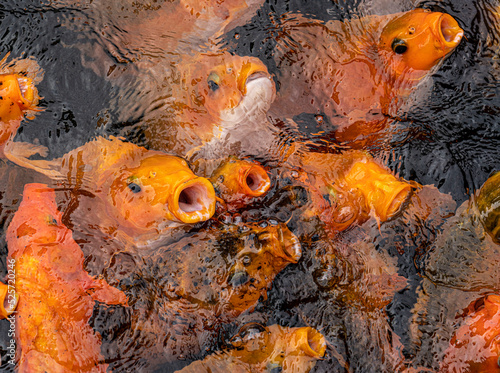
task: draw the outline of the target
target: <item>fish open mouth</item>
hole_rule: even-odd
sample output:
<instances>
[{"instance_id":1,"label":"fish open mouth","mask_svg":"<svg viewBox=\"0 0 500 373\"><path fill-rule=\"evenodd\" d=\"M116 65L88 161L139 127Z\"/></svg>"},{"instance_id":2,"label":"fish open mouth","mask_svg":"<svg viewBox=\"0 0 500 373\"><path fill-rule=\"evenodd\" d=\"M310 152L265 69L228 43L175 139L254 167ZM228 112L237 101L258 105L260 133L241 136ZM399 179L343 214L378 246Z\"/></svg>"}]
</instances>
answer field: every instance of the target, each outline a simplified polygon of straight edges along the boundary
<instances>
[{"instance_id":1,"label":"fish open mouth","mask_svg":"<svg viewBox=\"0 0 500 373\"><path fill-rule=\"evenodd\" d=\"M181 185L175 192L173 198L173 204L172 212L182 223L195 223L207 220L215 213L215 193L213 187L209 181L203 178L195 178Z\"/></svg>"},{"instance_id":2,"label":"fish open mouth","mask_svg":"<svg viewBox=\"0 0 500 373\"><path fill-rule=\"evenodd\" d=\"M317 358L320 358L324 356L326 351L326 341L323 335L316 330L310 327L299 328L296 332L297 334L298 344L304 353L309 356Z\"/></svg>"},{"instance_id":3,"label":"fish open mouth","mask_svg":"<svg viewBox=\"0 0 500 373\"><path fill-rule=\"evenodd\" d=\"M442 14L439 18L437 25L437 35L440 35L443 43L447 48L452 49L456 47L460 42L463 36L464 32L460 27L457 22L453 17L448 14Z\"/></svg>"},{"instance_id":4,"label":"fish open mouth","mask_svg":"<svg viewBox=\"0 0 500 373\"><path fill-rule=\"evenodd\" d=\"M254 197L258 197L263 195L269 190L270 186L270 178L262 167L258 166L252 166L245 171L242 178L242 186L245 192L249 195Z\"/></svg>"}]
</instances>

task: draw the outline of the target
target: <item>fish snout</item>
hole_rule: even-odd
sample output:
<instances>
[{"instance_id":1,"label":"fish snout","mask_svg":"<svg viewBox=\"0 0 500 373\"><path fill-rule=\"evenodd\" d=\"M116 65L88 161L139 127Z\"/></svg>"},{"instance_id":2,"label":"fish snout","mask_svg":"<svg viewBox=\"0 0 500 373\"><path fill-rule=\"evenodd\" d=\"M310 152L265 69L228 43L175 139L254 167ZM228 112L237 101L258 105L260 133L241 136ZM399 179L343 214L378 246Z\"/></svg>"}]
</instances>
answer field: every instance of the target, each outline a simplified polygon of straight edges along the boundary
<instances>
[{"instance_id":1,"label":"fish snout","mask_svg":"<svg viewBox=\"0 0 500 373\"><path fill-rule=\"evenodd\" d=\"M178 186L169 201L169 207L173 215L179 220L184 223L191 224L207 220L211 218L215 211L215 206L216 202L215 197L215 192L211 183L206 178L198 177L185 182Z\"/></svg>"},{"instance_id":2,"label":"fish snout","mask_svg":"<svg viewBox=\"0 0 500 373\"><path fill-rule=\"evenodd\" d=\"M319 332L313 328L309 327L301 327L294 332L295 336L297 350L301 351L308 356L315 358L321 358L325 355L326 349L326 341L323 335Z\"/></svg>"},{"instance_id":3,"label":"fish snout","mask_svg":"<svg viewBox=\"0 0 500 373\"><path fill-rule=\"evenodd\" d=\"M436 24L436 35L439 35L442 43L444 47L446 53L447 53L457 47L461 40L465 32L460 27L457 21L449 14L443 13L439 18Z\"/></svg>"},{"instance_id":4,"label":"fish snout","mask_svg":"<svg viewBox=\"0 0 500 373\"><path fill-rule=\"evenodd\" d=\"M261 166L257 165L252 165L248 167L242 167L240 171L240 175L239 182L242 191L249 196L255 197L259 197L265 195L269 189L271 184L270 178L265 170Z\"/></svg>"},{"instance_id":5,"label":"fish snout","mask_svg":"<svg viewBox=\"0 0 500 373\"><path fill-rule=\"evenodd\" d=\"M263 243L267 241L266 250L271 251L274 256L284 259L287 263L297 263L302 255L302 248L299 240L284 224L280 224L277 228L271 227L270 226L269 231L265 231L259 235L259 238ZM271 231L275 229L277 230L275 232Z\"/></svg>"}]
</instances>

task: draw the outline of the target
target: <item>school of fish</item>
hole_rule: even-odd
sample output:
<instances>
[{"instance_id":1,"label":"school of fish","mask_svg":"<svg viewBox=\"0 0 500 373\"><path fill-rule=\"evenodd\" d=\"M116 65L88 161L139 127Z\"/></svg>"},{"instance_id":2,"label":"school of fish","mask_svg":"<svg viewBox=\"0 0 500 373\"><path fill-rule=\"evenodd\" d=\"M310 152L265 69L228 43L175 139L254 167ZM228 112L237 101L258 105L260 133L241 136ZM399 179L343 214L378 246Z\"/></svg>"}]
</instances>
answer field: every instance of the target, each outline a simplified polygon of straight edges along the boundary
<instances>
[{"instance_id":1,"label":"school of fish","mask_svg":"<svg viewBox=\"0 0 500 373\"><path fill-rule=\"evenodd\" d=\"M0 63L0 219L7 252L3 257L8 273L0 284L0 318L16 320L14 370L20 372L289 372L500 372L500 173L494 174L458 208L450 195L439 192L436 187L402 179L385 165L383 157L413 94L449 57L459 54L464 31L451 14L418 8L401 13L324 21L305 14L288 12L269 30L276 38L271 61L233 54L219 42L230 30L250 22L265 0L91 1L82 9L99 42L80 43L83 65L117 89L111 104L122 108L120 133L106 136L96 132L92 140L52 160L47 147L14 139L21 125L34 126L43 98L37 88L45 73L35 59L6 56ZM303 138L288 135L299 128L293 117L306 112L321 117L323 146L314 146ZM396 308L409 293L415 300L406 310ZM121 20L120 29L107 28L107 16ZM64 0L61 6L82 6L78 0ZM310 287L294 295L294 285L303 283ZM62 21L61 26L73 30L74 24ZM279 319L286 312L290 324Z\"/></svg>"}]
</instances>

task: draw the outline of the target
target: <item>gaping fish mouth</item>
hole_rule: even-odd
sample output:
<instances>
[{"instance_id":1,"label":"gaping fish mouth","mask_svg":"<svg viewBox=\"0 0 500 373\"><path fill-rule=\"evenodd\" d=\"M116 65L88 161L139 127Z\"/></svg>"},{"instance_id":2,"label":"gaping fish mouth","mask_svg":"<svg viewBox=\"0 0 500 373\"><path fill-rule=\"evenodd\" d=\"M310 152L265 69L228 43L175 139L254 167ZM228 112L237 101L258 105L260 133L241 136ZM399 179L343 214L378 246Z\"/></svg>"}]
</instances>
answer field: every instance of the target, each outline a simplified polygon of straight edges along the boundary
<instances>
[{"instance_id":1,"label":"gaping fish mouth","mask_svg":"<svg viewBox=\"0 0 500 373\"><path fill-rule=\"evenodd\" d=\"M173 196L171 203L169 203L172 212L177 219L184 223L191 224L207 220L211 218L215 211L215 192L211 183L205 178L198 177L184 183L178 187Z\"/></svg>"},{"instance_id":2,"label":"gaping fish mouth","mask_svg":"<svg viewBox=\"0 0 500 373\"><path fill-rule=\"evenodd\" d=\"M257 165L254 165L247 168L244 168L241 170L243 174L241 178L240 183L244 191L249 195L254 197L258 197L263 195L269 190L270 186L270 179L265 170L261 167Z\"/></svg>"},{"instance_id":3,"label":"gaping fish mouth","mask_svg":"<svg viewBox=\"0 0 500 373\"><path fill-rule=\"evenodd\" d=\"M297 329L296 333L297 343L298 347L307 355L316 358L321 358L325 355L326 349L326 341L324 337L321 333L314 329L310 327L303 327Z\"/></svg>"},{"instance_id":4,"label":"gaping fish mouth","mask_svg":"<svg viewBox=\"0 0 500 373\"><path fill-rule=\"evenodd\" d=\"M442 14L439 18L436 24L436 35L440 36L442 42L447 49L454 49L460 42L464 34L464 32L460 27L457 22L453 17L448 14Z\"/></svg>"}]
</instances>

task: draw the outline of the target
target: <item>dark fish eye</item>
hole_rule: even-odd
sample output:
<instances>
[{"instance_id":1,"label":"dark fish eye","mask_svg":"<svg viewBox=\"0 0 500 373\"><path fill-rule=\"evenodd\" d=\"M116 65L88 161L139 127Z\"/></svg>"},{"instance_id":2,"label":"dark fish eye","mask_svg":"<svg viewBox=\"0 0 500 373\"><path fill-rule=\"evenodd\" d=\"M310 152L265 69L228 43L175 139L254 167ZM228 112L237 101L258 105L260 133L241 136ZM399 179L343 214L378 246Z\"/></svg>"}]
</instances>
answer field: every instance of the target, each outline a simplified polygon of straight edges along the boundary
<instances>
[{"instance_id":1,"label":"dark fish eye","mask_svg":"<svg viewBox=\"0 0 500 373\"><path fill-rule=\"evenodd\" d=\"M141 187L136 183L131 183L127 185L130 190L134 193L139 193L141 191Z\"/></svg>"},{"instance_id":2,"label":"dark fish eye","mask_svg":"<svg viewBox=\"0 0 500 373\"><path fill-rule=\"evenodd\" d=\"M209 74L208 81L208 85L211 91L212 90L214 93L218 88L219 90L220 77L215 73L213 72Z\"/></svg>"},{"instance_id":3,"label":"dark fish eye","mask_svg":"<svg viewBox=\"0 0 500 373\"><path fill-rule=\"evenodd\" d=\"M397 54L404 54L407 50L408 48L405 41L397 38L395 38L392 43L391 46L392 50Z\"/></svg>"}]
</instances>

